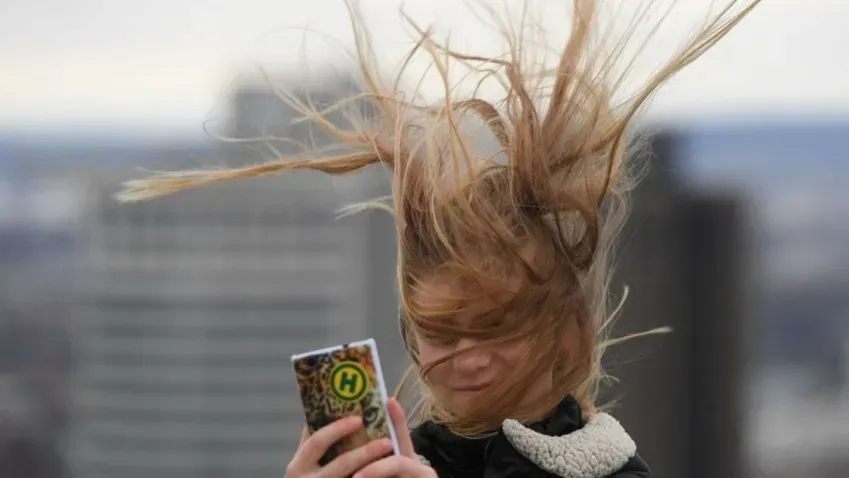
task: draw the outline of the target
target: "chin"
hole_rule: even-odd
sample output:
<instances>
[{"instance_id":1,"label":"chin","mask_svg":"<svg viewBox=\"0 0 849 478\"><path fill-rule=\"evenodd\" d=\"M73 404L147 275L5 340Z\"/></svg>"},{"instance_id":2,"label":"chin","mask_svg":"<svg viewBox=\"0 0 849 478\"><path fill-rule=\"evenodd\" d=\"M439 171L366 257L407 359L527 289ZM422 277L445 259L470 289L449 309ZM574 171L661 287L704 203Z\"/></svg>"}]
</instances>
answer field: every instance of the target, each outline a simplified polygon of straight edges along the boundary
<instances>
[{"instance_id":1,"label":"chin","mask_svg":"<svg viewBox=\"0 0 849 478\"><path fill-rule=\"evenodd\" d=\"M481 392L453 392L447 401L450 405L452 410L456 413L461 413L474 407Z\"/></svg>"}]
</instances>

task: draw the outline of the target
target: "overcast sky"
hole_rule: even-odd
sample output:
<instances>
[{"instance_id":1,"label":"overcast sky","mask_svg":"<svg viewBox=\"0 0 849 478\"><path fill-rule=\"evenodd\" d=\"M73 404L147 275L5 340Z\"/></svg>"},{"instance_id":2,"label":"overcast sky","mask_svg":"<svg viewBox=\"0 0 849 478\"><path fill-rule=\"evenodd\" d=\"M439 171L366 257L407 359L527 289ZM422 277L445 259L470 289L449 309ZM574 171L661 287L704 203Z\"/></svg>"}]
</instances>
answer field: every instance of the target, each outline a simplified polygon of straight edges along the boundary
<instances>
[{"instance_id":1,"label":"overcast sky","mask_svg":"<svg viewBox=\"0 0 849 478\"><path fill-rule=\"evenodd\" d=\"M0 129L23 130L66 123L85 124L140 125L199 130L202 121L222 105L225 93L235 75L258 64L277 64L290 68L299 57L304 36L286 28L308 26L346 42L350 39L348 16L341 0L82 0L4 0L0 2ZM763 114L776 111L833 114L849 110L849 16L849 0L764 0L762 6L716 49L668 85L651 107L657 115ZM461 0L407 0L408 10L426 23L432 21L452 30L452 45L468 44L476 48L492 44L492 34L485 38ZM362 0L367 21L371 24L379 50L391 58L409 44L397 16L398 0ZM692 27L711 0L682 0L668 35L673 41L676 28ZM315 68L331 57L332 46L315 35L308 38L309 66ZM544 1L546 28L557 33L556 25L568 22L561 7L563 0ZM648 51L648 63L661 61L665 50L658 48Z\"/></svg>"}]
</instances>

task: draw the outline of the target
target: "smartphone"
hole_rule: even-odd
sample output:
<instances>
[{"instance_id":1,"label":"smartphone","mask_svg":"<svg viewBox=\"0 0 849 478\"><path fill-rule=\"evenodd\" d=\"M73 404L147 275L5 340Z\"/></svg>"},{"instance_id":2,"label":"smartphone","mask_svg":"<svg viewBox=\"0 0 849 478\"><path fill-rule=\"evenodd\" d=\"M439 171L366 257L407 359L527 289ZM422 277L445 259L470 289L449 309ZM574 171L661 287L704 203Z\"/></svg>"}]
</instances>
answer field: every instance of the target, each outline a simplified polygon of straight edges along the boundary
<instances>
[{"instance_id":1,"label":"smartphone","mask_svg":"<svg viewBox=\"0 0 849 478\"><path fill-rule=\"evenodd\" d=\"M373 338L360 341L301 353L291 356L309 433L313 432L339 419L354 415L363 417L364 427L356 433L342 439L329 449L319 462L323 466L342 453L357 448L374 439L387 438L391 440L394 454L399 454L398 441L387 409L388 395L383 376L376 343Z\"/></svg>"}]
</instances>

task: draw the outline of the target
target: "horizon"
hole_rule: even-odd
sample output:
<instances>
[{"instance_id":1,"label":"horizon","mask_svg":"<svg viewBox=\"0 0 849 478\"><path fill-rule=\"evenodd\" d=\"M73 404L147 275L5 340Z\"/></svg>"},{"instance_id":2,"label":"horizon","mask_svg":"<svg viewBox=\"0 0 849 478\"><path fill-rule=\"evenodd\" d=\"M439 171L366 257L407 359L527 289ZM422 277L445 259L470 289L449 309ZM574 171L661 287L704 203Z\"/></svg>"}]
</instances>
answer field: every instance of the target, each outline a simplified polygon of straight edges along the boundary
<instances>
[{"instance_id":1,"label":"horizon","mask_svg":"<svg viewBox=\"0 0 849 478\"><path fill-rule=\"evenodd\" d=\"M204 127L204 122L197 124L186 122L165 123L161 122L132 121L122 122L109 121L101 123L86 123L73 125L65 123L47 124L26 128L5 128L0 124L0 141L11 141L18 143L47 140L53 142L75 143L82 142L95 146L134 143L157 143L164 146L176 143L198 143L215 142L215 138ZM849 128L849 113L842 114L788 112L781 114L752 112L747 115L699 115L661 118L649 116L636 120L637 130L662 131L687 134L691 132L740 133L765 133L771 131L794 129L801 132L827 130L835 128ZM101 141L92 141L95 137L100 137Z\"/></svg>"}]
</instances>

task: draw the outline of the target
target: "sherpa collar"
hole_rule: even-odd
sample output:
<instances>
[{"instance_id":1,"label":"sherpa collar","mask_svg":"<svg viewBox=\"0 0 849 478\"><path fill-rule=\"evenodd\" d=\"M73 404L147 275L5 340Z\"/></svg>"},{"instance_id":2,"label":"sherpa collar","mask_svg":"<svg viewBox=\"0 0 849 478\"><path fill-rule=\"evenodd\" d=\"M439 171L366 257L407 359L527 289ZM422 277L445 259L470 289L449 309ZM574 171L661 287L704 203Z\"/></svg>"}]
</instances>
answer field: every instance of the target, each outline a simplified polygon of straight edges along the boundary
<instances>
[{"instance_id":1,"label":"sherpa collar","mask_svg":"<svg viewBox=\"0 0 849 478\"><path fill-rule=\"evenodd\" d=\"M525 427L515 420L506 420L502 427L505 435L513 447L526 458L542 469L563 478L604 478L612 475L624 467L636 453L636 445L618 421L606 413L598 413L590 418L583 428L563 436L548 436Z\"/></svg>"}]
</instances>

